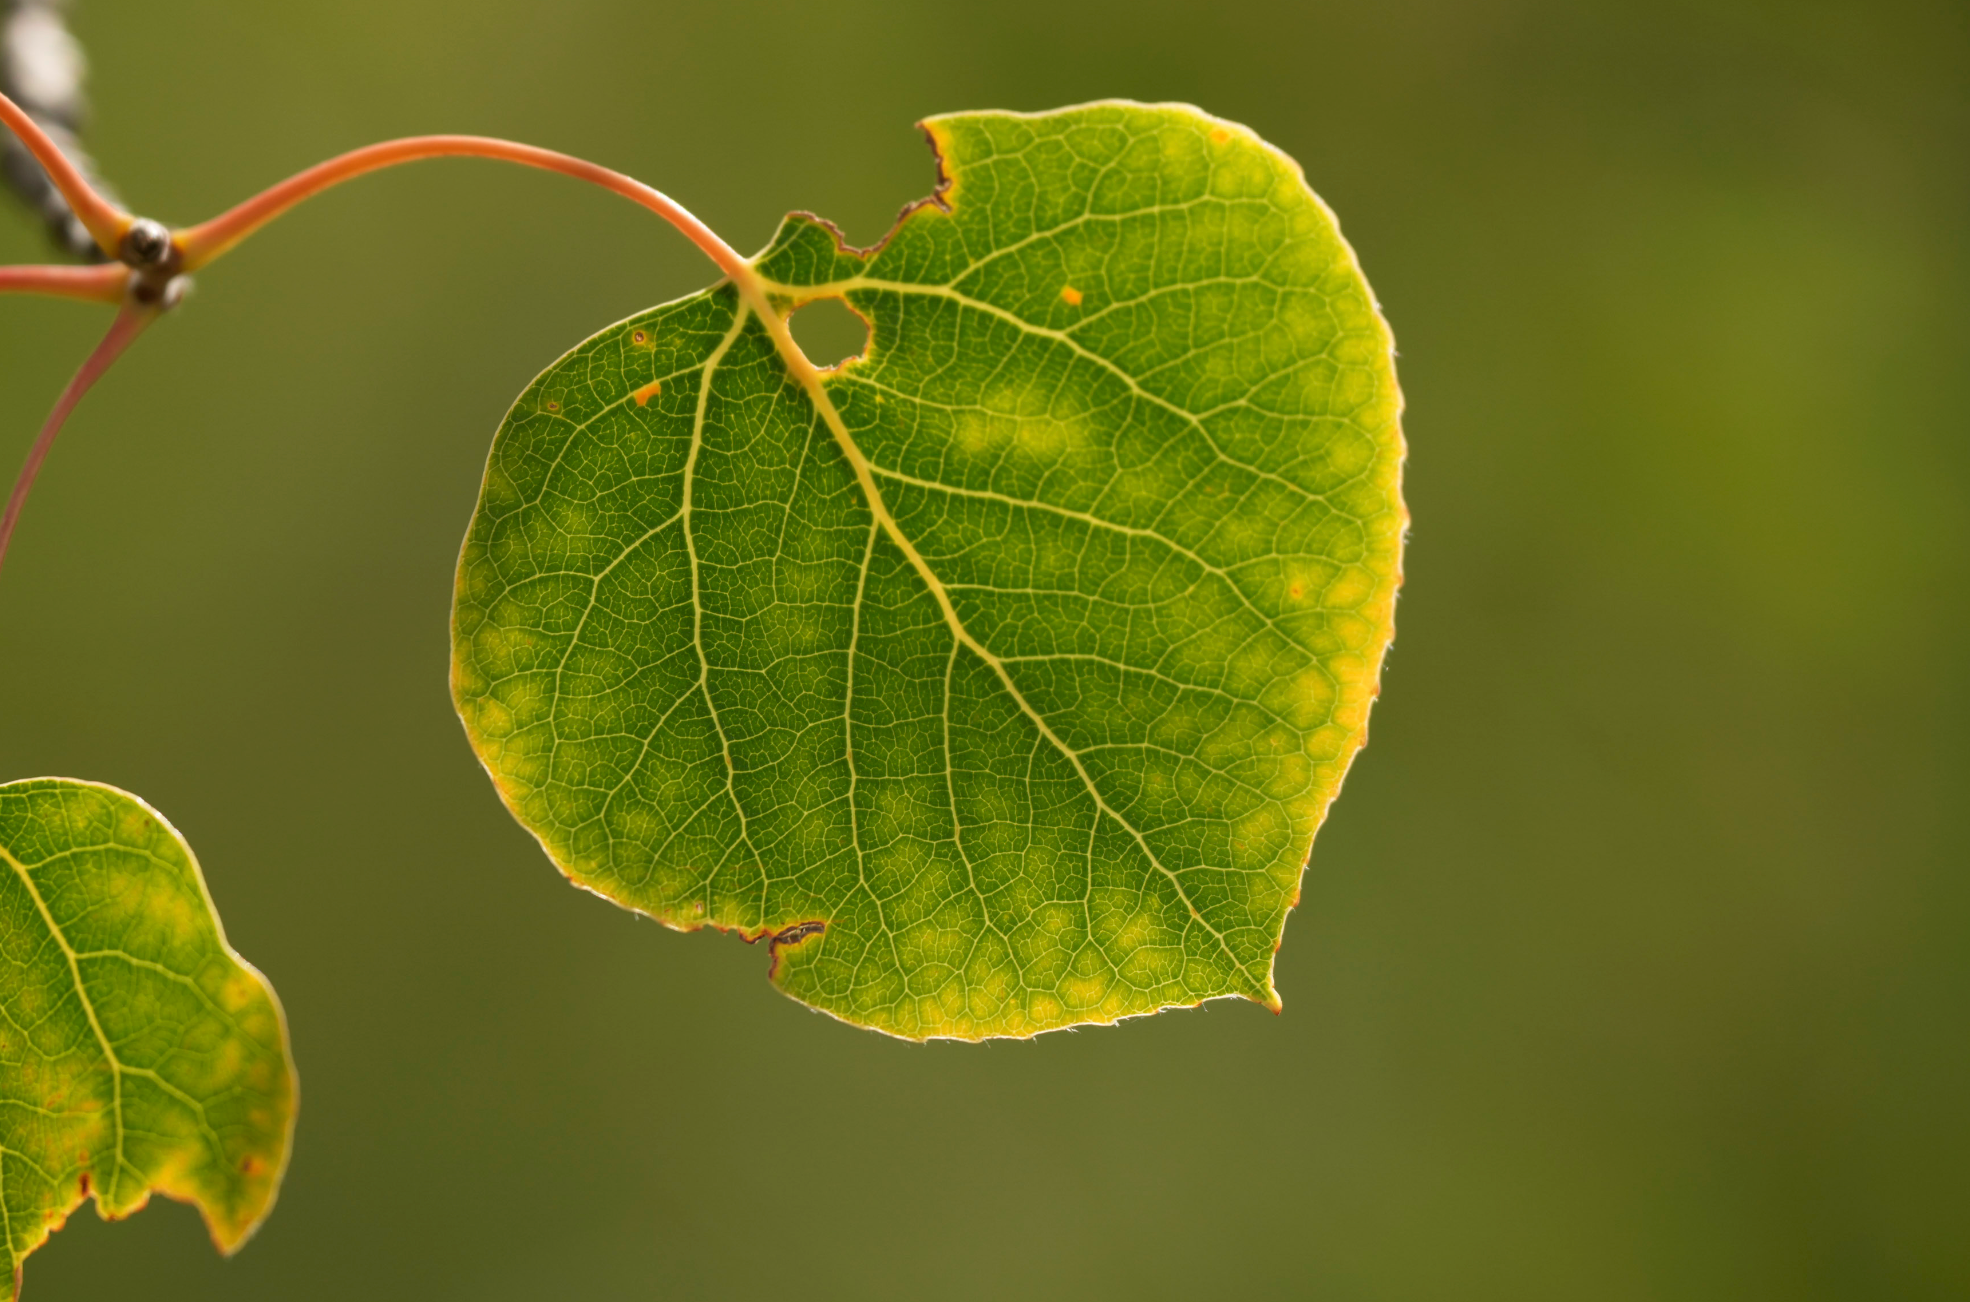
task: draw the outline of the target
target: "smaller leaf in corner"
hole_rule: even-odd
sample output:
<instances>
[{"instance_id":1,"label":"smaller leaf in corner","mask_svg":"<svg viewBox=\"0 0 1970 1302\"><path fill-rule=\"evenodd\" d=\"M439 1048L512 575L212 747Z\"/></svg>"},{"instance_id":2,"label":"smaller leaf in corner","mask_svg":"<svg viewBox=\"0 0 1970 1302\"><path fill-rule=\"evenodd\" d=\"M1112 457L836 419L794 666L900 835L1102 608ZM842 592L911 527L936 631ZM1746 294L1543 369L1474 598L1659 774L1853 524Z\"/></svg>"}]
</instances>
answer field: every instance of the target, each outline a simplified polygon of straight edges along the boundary
<instances>
[{"instance_id":1,"label":"smaller leaf in corner","mask_svg":"<svg viewBox=\"0 0 1970 1302\"><path fill-rule=\"evenodd\" d=\"M141 1210L154 1192L197 1205L220 1251L236 1251L271 1210L286 1163L296 1108L296 1082L282 1010L269 983L229 947L190 847L164 819L135 796L107 786L67 779L37 779L0 785L0 1221L10 1268L0 1279L0 1302L13 1302L23 1262L91 1194L105 1220Z\"/></svg>"}]
</instances>

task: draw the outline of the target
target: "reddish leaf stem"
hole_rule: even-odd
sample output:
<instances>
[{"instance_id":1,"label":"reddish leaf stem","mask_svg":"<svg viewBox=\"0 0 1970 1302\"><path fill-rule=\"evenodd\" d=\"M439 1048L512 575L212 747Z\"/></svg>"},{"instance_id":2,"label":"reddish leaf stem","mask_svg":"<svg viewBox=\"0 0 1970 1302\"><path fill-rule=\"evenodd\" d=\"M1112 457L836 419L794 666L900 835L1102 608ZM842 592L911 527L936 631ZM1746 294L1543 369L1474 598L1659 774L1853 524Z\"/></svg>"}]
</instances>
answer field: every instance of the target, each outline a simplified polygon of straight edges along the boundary
<instances>
[{"instance_id":1,"label":"reddish leaf stem","mask_svg":"<svg viewBox=\"0 0 1970 1302\"><path fill-rule=\"evenodd\" d=\"M92 266L0 266L0 292L33 293L119 305L126 295L129 270L123 265L112 263Z\"/></svg>"},{"instance_id":2,"label":"reddish leaf stem","mask_svg":"<svg viewBox=\"0 0 1970 1302\"><path fill-rule=\"evenodd\" d=\"M728 277L741 281L750 276L750 264L686 209L655 189L618 172L562 153L494 138L459 135L436 135L400 139L360 148L303 171L209 221L178 232L174 237L187 273L201 268L295 205L324 190L366 173L419 160L443 157L479 157L516 163L586 180L628 198L665 218L712 259Z\"/></svg>"},{"instance_id":3,"label":"reddish leaf stem","mask_svg":"<svg viewBox=\"0 0 1970 1302\"><path fill-rule=\"evenodd\" d=\"M28 113L4 95L0 93L0 122L12 131L35 157L106 256L114 260L120 256L122 241L133 221L132 216L97 192Z\"/></svg>"},{"instance_id":4,"label":"reddish leaf stem","mask_svg":"<svg viewBox=\"0 0 1970 1302\"><path fill-rule=\"evenodd\" d=\"M158 314L156 308L128 303L118 314L107 333L69 382L43 426L15 483L0 521L0 563L4 563L8 546L29 493L55 439L68 417L90 388Z\"/></svg>"},{"instance_id":5,"label":"reddish leaf stem","mask_svg":"<svg viewBox=\"0 0 1970 1302\"><path fill-rule=\"evenodd\" d=\"M657 190L623 174L565 154L494 138L458 135L403 138L357 149L301 172L208 221L173 233L176 265L167 263L167 274L188 273L207 265L297 204L329 188L366 173L419 160L443 157L479 157L515 163L590 181L657 213L692 241L732 280L762 317L772 323L776 316L752 265L686 209ZM0 292L35 292L124 304L113 326L64 391L36 441L0 519L0 563L4 558L21 510L55 437L80 399L160 311L126 296L131 272L124 265L91 268L0 267ZM116 258L134 219L96 193L26 113L0 95L0 122L13 130L40 161L106 253Z\"/></svg>"}]
</instances>

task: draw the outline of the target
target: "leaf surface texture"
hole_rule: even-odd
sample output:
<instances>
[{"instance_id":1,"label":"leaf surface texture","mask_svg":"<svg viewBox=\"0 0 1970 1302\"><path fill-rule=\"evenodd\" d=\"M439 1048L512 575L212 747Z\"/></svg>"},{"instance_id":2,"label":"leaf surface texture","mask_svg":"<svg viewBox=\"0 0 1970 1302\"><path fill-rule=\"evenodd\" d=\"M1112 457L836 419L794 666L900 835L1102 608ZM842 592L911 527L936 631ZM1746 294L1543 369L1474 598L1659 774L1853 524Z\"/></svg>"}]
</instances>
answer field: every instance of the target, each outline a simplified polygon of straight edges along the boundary
<instances>
[{"instance_id":1,"label":"leaf surface texture","mask_svg":"<svg viewBox=\"0 0 1970 1302\"><path fill-rule=\"evenodd\" d=\"M0 1300L13 1298L22 1261L91 1194L106 1219L141 1210L155 1191L197 1205L221 1251L235 1250L270 1211L287 1160L297 1092L283 1017L270 985L228 946L190 849L172 827L138 798L108 786L64 779L38 779L0 785L0 1209L11 1269L0 1282Z\"/></svg>"},{"instance_id":2,"label":"leaf surface texture","mask_svg":"<svg viewBox=\"0 0 1970 1302\"><path fill-rule=\"evenodd\" d=\"M458 571L453 690L470 738L510 807L575 882L681 929L710 925L773 941L775 982L796 998L849 1021L909 1038L1023 1035L1238 994L1278 1007L1271 964L1317 828L1360 744L1390 634L1402 539L1400 404L1388 332L1350 249L1292 161L1244 129L1185 107L1107 103L1045 114L973 113L929 120L945 183L874 250L851 250L818 218L791 216L754 264L777 309L838 296L870 323L867 354L826 375L818 407L729 283L629 319L579 346L527 389L499 431Z\"/></svg>"}]
</instances>

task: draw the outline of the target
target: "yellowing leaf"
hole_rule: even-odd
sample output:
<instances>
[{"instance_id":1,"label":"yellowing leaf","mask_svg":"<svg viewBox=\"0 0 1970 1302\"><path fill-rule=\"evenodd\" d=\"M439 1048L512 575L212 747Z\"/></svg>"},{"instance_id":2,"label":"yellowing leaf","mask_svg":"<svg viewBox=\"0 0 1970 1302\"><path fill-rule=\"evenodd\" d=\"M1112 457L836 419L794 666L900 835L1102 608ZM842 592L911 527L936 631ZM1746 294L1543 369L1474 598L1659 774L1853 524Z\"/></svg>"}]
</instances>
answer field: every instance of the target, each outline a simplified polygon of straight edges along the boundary
<instances>
[{"instance_id":1,"label":"yellowing leaf","mask_svg":"<svg viewBox=\"0 0 1970 1302\"><path fill-rule=\"evenodd\" d=\"M267 982L227 945L190 848L158 814L134 796L106 786L61 778L0 784L0 1179L0 1218L11 1269L0 1281L0 1300L15 1296L22 1261L91 1194L105 1219L132 1214L155 1192L197 1204L219 1249L231 1253L251 1234L272 1206L286 1161L295 1111L295 1081L281 1010Z\"/></svg>"},{"instance_id":2,"label":"yellowing leaf","mask_svg":"<svg viewBox=\"0 0 1970 1302\"><path fill-rule=\"evenodd\" d=\"M567 355L528 388L499 431L458 573L453 692L472 742L516 815L578 884L681 929L712 925L773 941L777 984L817 1009L903 1037L1023 1035L1238 994L1278 1007L1271 963L1317 828L1360 744L1391 629L1402 538L1400 405L1388 333L1350 249L1292 161L1242 128L1182 107L1105 103L1040 115L965 113L928 122L946 183L874 250L849 250L816 218L792 216L755 262L749 294L724 284L621 323ZM871 325L868 352L808 389L753 306L762 289L779 313L816 298L841 297Z\"/></svg>"}]
</instances>

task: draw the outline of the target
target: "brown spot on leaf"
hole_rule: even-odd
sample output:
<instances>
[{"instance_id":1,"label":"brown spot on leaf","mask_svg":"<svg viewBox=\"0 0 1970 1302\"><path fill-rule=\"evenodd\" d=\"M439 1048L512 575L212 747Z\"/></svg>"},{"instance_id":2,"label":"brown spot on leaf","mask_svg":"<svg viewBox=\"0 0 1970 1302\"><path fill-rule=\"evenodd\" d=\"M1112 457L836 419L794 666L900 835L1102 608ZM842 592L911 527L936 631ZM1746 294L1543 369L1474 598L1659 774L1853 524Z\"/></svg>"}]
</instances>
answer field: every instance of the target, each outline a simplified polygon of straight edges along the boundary
<instances>
[{"instance_id":1,"label":"brown spot on leaf","mask_svg":"<svg viewBox=\"0 0 1970 1302\"><path fill-rule=\"evenodd\" d=\"M769 980L778 980L780 966L780 949L784 946L795 945L813 936L825 932L827 924L823 921L813 920L791 925L772 935L769 942L769 950L772 956L769 972Z\"/></svg>"},{"instance_id":2,"label":"brown spot on leaf","mask_svg":"<svg viewBox=\"0 0 1970 1302\"><path fill-rule=\"evenodd\" d=\"M809 921L793 925L784 929L773 936L771 944L774 948L783 945L795 944L811 936L825 932L826 924L820 921Z\"/></svg>"}]
</instances>

